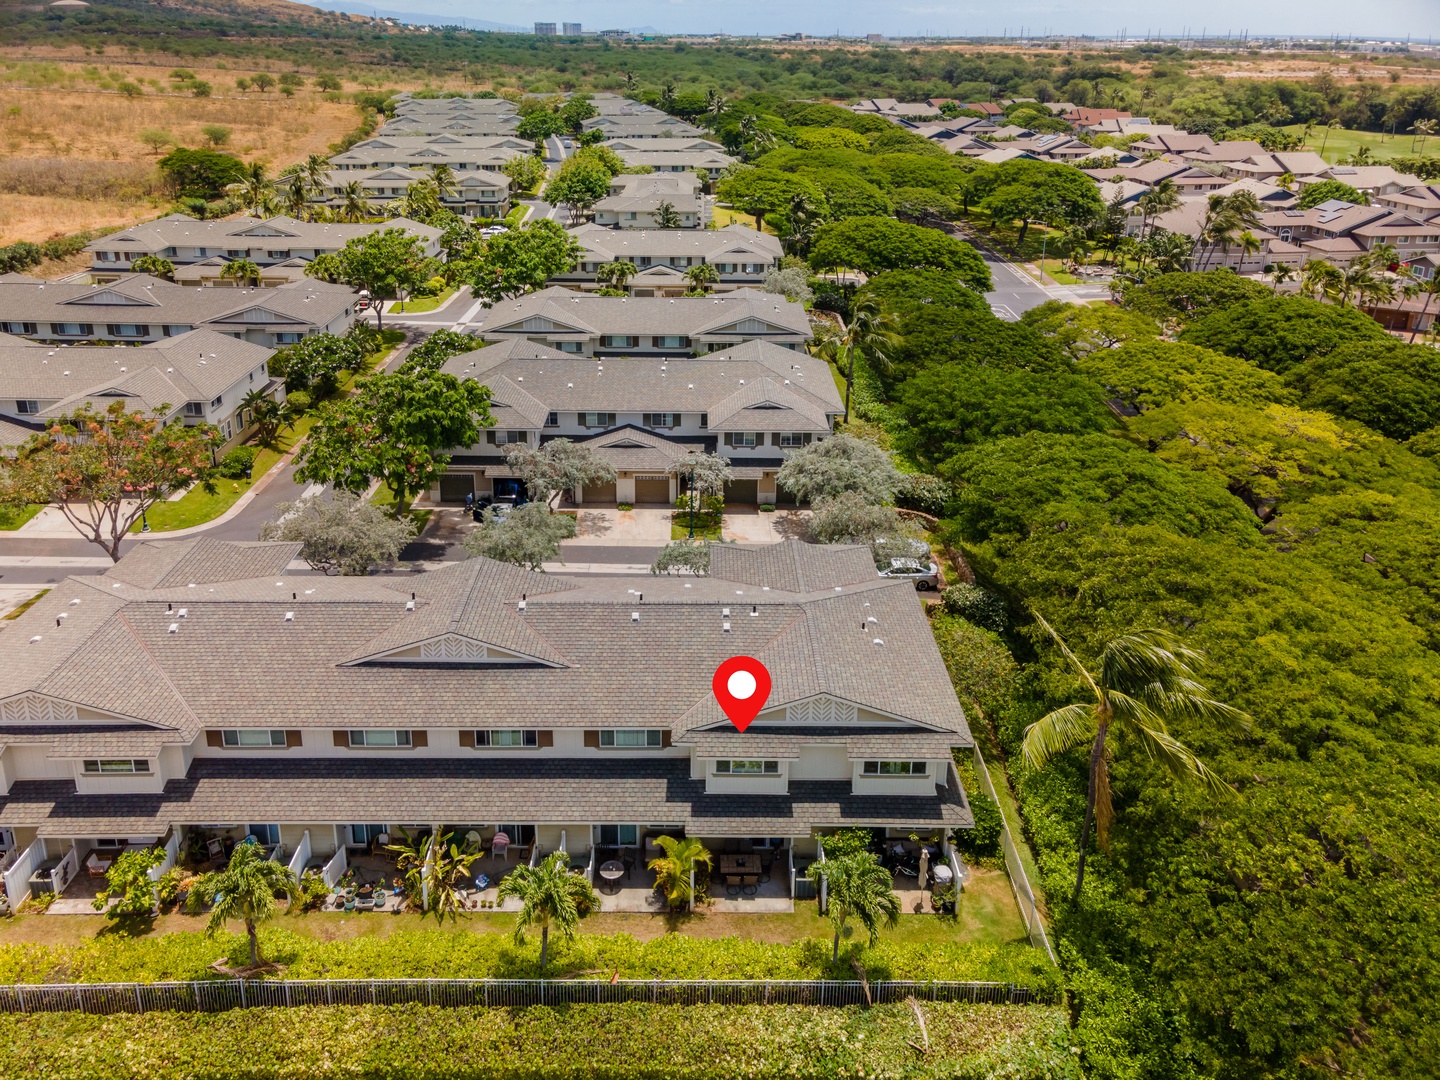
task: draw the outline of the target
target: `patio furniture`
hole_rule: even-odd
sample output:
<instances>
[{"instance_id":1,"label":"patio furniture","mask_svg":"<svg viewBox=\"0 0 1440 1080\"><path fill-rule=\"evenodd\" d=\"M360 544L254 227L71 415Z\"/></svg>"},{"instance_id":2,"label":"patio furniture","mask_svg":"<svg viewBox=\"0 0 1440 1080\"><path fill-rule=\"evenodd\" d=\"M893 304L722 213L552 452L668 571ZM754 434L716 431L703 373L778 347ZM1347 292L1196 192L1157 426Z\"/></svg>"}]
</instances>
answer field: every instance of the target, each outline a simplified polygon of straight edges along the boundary
<instances>
[{"instance_id":1,"label":"patio furniture","mask_svg":"<svg viewBox=\"0 0 1440 1080\"><path fill-rule=\"evenodd\" d=\"M508 863L508 851L510 844L510 839L507 833L501 832L496 832L492 839L492 854L497 857L503 857Z\"/></svg>"},{"instance_id":2,"label":"patio furniture","mask_svg":"<svg viewBox=\"0 0 1440 1080\"><path fill-rule=\"evenodd\" d=\"M934 865L931 870L937 888L942 888L949 885L953 880L953 873L952 869L948 863L940 862Z\"/></svg>"},{"instance_id":3,"label":"patio furniture","mask_svg":"<svg viewBox=\"0 0 1440 1080\"><path fill-rule=\"evenodd\" d=\"M626 875L626 869L623 863L617 860L611 860L602 864L599 868L599 872L603 880L612 887L612 891L617 887L620 879Z\"/></svg>"},{"instance_id":4,"label":"patio furniture","mask_svg":"<svg viewBox=\"0 0 1440 1080\"><path fill-rule=\"evenodd\" d=\"M482 838L479 832L471 829L465 836L465 843L478 851L482 845Z\"/></svg>"},{"instance_id":5,"label":"patio furniture","mask_svg":"<svg viewBox=\"0 0 1440 1080\"><path fill-rule=\"evenodd\" d=\"M206 846L207 859L212 860L218 860L223 858L225 853L224 843L222 839L216 838L207 841Z\"/></svg>"},{"instance_id":6,"label":"patio furniture","mask_svg":"<svg viewBox=\"0 0 1440 1080\"><path fill-rule=\"evenodd\" d=\"M100 856L98 852L93 850L86 856L85 866L90 878L102 878L106 876L112 863L112 859Z\"/></svg>"},{"instance_id":7,"label":"patio furniture","mask_svg":"<svg viewBox=\"0 0 1440 1080\"><path fill-rule=\"evenodd\" d=\"M742 893L746 895L756 895L758 892L758 875L743 875L741 879Z\"/></svg>"},{"instance_id":8,"label":"patio furniture","mask_svg":"<svg viewBox=\"0 0 1440 1080\"><path fill-rule=\"evenodd\" d=\"M628 881L630 877L636 862L635 855L633 851L626 850L621 853L620 860L624 868L625 876Z\"/></svg>"},{"instance_id":9,"label":"patio furniture","mask_svg":"<svg viewBox=\"0 0 1440 1080\"><path fill-rule=\"evenodd\" d=\"M742 889L741 878L737 875L724 875L726 894L730 897L737 897L741 895Z\"/></svg>"},{"instance_id":10,"label":"patio furniture","mask_svg":"<svg viewBox=\"0 0 1440 1080\"><path fill-rule=\"evenodd\" d=\"M476 889L482 892L490 886L491 881L485 873L480 873L475 876L475 881Z\"/></svg>"}]
</instances>

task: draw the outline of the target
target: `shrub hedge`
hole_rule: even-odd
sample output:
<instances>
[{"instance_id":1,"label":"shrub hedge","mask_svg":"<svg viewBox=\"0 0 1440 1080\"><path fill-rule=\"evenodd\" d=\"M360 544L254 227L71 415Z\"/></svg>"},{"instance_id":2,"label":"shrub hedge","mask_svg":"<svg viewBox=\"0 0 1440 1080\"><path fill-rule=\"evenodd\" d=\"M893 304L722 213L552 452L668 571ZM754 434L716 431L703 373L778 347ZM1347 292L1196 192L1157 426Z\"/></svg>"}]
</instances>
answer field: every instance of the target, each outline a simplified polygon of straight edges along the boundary
<instances>
[{"instance_id":1,"label":"shrub hedge","mask_svg":"<svg viewBox=\"0 0 1440 1080\"><path fill-rule=\"evenodd\" d=\"M273 926L260 931L264 956L282 965L289 978L538 978L538 937L517 946L508 934L437 930L403 930L387 936L365 935L348 940L322 941ZM643 942L627 934L581 935L569 944L552 939L547 975L637 978L768 979L855 978L848 950L832 965L829 941L817 938L779 945L742 938L706 939L670 934ZM221 957L241 966L249 957L244 935L221 935L211 940L197 931L132 937L109 935L76 945L0 944L0 984L54 982L148 982L215 978L208 965ZM991 981L1054 989L1059 985L1042 954L1023 944L986 945L954 942L885 941L858 954L872 980L894 979Z\"/></svg>"},{"instance_id":2,"label":"shrub hedge","mask_svg":"<svg viewBox=\"0 0 1440 1080\"><path fill-rule=\"evenodd\" d=\"M776 1078L864 1077L897 1080L965 1080L1003 1076L1012 1080L1070 1080L1081 1076L1060 1008L923 1004L924 1033L915 1012L907 1004L862 1008L682 1006L629 1005L516 1009L434 1009L419 1005L242 1010L213 1014L156 1013L105 1017L73 1013L0 1017L0 1040L10 1075L107 1080L123 1077L170 1078L275 1078L384 1077L390 1080L482 1078L489 1080Z\"/></svg>"}]
</instances>

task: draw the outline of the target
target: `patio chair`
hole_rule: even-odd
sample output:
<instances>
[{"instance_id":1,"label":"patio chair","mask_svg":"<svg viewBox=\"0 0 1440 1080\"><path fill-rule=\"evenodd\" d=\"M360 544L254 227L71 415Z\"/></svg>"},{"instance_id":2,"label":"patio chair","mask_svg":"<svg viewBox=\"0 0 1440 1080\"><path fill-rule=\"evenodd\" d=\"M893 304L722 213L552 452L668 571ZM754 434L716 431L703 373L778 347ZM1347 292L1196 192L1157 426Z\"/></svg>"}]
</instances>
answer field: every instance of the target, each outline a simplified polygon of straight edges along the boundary
<instances>
[{"instance_id":1,"label":"patio chair","mask_svg":"<svg viewBox=\"0 0 1440 1080\"><path fill-rule=\"evenodd\" d=\"M735 875L724 875L726 896L737 897L742 894L742 877Z\"/></svg>"},{"instance_id":2,"label":"patio chair","mask_svg":"<svg viewBox=\"0 0 1440 1080\"><path fill-rule=\"evenodd\" d=\"M760 854L760 866L761 872L758 880L762 883L768 882L771 878L771 872L776 857L774 851L767 849Z\"/></svg>"},{"instance_id":3,"label":"patio chair","mask_svg":"<svg viewBox=\"0 0 1440 1080\"><path fill-rule=\"evenodd\" d=\"M743 875L741 881L743 895L753 895L758 894L758 875Z\"/></svg>"}]
</instances>

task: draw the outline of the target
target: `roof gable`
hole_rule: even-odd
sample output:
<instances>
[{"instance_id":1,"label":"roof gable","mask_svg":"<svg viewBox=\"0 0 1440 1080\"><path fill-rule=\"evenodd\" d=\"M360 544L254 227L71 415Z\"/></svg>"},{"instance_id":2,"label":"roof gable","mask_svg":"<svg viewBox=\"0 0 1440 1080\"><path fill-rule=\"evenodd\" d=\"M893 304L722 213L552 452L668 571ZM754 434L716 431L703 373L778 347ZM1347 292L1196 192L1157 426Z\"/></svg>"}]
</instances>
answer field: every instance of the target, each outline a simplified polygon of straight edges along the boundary
<instances>
[{"instance_id":1,"label":"roof gable","mask_svg":"<svg viewBox=\"0 0 1440 1080\"><path fill-rule=\"evenodd\" d=\"M61 302L66 305L94 306L134 306L157 307L160 303L152 297L133 296L115 289L103 289L86 293Z\"/></svg>"}]
</instances>

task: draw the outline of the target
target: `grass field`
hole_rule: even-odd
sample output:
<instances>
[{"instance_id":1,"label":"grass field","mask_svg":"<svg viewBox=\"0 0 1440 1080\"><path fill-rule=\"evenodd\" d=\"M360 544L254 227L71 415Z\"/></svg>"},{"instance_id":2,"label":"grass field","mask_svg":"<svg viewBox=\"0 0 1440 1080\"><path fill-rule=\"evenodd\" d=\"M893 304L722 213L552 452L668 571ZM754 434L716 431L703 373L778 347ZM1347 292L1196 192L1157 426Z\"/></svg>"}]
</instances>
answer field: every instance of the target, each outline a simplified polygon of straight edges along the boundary
<instances>
[{"instance_id":1,"label":"grass field","mask_svg":"<svg viewBox=\"0 0 1440 1080\"><path fill-rule=\"evenodd\" d=\"M448 288L435 297L404 301L402 311L400 305L393 305L388 311L398 314L407 314L422 313L436 310L454 295L456 288Z\"/></svg>"},{"instance_id":2,"label":"grass field","mask_svg":"<svg viewBox=\"0 0 1440 1080\"><path fill-rule=\"evenodd\" d=\"M13 507L0 506L0 531L12 531L19 528L38 514L42 508L39 504L17 509Z\"/></svg>"},{"instance_id":3,"label":"grass field","mask_svg":"<svg viewBox=\"0 0 1440 1080\"><path fill-rule=\"evenodd\" d=\"M1355 153L1362 145L1369 148L1374 159L1378 161L1425 152L1432 153L1440 152L1440 138L1432 137L1427 139L1423 152L1410 133L1400 131L1394 136L1384 133L1346 129L1327 130L1320 127L1312 128L1306 147L1320 154L1331 165ZM1297 135L1303 135L1304 125L1292 125L1283 129Z\"/></svg>"}]
</instances>

